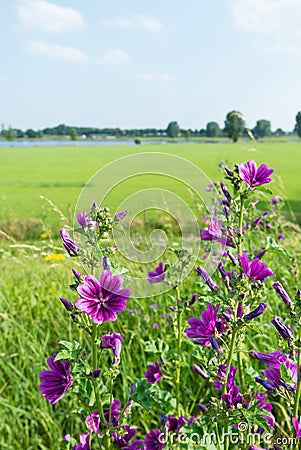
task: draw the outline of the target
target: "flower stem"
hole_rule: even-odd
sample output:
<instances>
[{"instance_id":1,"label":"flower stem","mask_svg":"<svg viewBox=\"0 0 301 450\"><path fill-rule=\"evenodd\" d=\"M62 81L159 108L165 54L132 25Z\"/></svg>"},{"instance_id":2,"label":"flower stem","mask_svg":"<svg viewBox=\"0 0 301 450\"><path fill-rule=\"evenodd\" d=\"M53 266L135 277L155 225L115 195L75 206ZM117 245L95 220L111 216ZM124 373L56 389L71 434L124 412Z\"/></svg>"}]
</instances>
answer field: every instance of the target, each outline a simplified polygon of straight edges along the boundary
<instances>
[{"instance_id":1,"label":"flower stem","mask_svg":"<svg viewBox=\"0 0 301 450\"><path fill-rule=\"evenodd\" d=\"M104 427L106 423L104 415L103 408L101 400L99 391L98 380L94 378L93 377L93 382L92 380L93 385L96 402L98 413L101 419L101 423L102 423ZM93 322L92 323L92 371L97 370L97 345L96 341L97 337L97 324ZM110 439L109 437L105 437L105 449L108 450L110 449Z\"/></svg>"},{"instance_id":2,"label":"flower stem","mask_svg":"<svg viewBox=\"0 0 301 450\"><path fill-rule=\"evenodd\" d=\"M242 243L243 227L243 223L244 203L244 199L242 194L240 194L240 203L239 224L239 237L237 249L239 255L242 255ZM241 353L238 349L238 369L241 388L242 390L243 388L244 380L242 366L242 362ZM237 304L235 314L237 313Z\"/></svg>"},{"instance_id":3,"label":"flower stem","mask_svg":"<svg viewBox=\"0 0 301 450\"><path fill-rule=\"evenodd\" d=\"M238 252L238 254L242 255L242 244L243 226L243 222L244 204L244 199L242 194L240 194L240 203L239 222L239 236L237 248Z\"/></svg>"},{"instance_id":4,"label":"flower stem","mask_svg":"<svg viewBox=\"0 0 301 450\"><path fill-rule=\"evenodd\" d=\"M240 383L240 387L243 391L244 381L244 376L243 372L242 361L241 352L238 350L237 354L238 358L238 371Z\"/></svg>"},{"instance_id":5,"label":"flower stem","mask_svg":"<svg viewBox=\"0 0 301 450\"><path fill-rule=\"evenodd\" d=\"M177 336L176 334L177 340L177 352L178 358L176 364L176 378L175 382L176 386L176 403L177 417L179 418L181 414L180 401L180 388L181 366L181 358L180 353L181 355L182 335L182 311L179 305L180 301L180 290L179 286L176 287L177 297Z\"/></svg>"},{"instance_id":6,"label":"flower stem","mask_svg":"<svg viewBox=\"0 0 301 450\"><path fill-rule=\"evenodd\" d=\"M298 418L299 416L299 407L301 392L301 375L300 371L301 367L301 346L300 348L301 342L301 326L299 322L299 332L298 347L297 368L297 377L298 375L297 381L297 385L295 397L294 409L293 418ZM297 437L297 443L295 448L297 449L299 448L298 439Z\"/></svg>"},{"instance_id":7,"label":"flower stem","mask_svg":"<svg viewBox=\"0 0 301 450\"><path fill-rule=\"evenodd\" d=\"M227 367L226 371L225 380L222 393L225 394L227 393L227 382L231 364L233 356L235 344L236 344L237 331L234 331L232 334L231 342L230 347L229 354L227 362Z\"/></svg>"}]
</instances>

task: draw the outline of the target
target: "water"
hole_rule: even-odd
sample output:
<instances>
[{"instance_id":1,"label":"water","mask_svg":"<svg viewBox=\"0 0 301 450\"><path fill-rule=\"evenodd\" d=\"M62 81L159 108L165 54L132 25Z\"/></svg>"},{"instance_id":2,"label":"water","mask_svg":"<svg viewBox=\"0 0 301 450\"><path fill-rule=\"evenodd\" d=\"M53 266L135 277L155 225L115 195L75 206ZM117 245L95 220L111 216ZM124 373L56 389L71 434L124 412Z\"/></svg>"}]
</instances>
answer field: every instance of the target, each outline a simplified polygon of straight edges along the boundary
<instances>
[{"instance_id":1,"label":"water","mask_svg":"<svg viewBox=\"0 0 301 450\"><path fill-rule=\"evenodd\" d=\"M132 146L136 145L134 140L92 140L78 140L74 141L70 140L47 140L33 139L31 140L13 140L15 141L0 140L0 148L39 147L64 146L117 146L127 145ZM146 145L178 143L185 144L196 144L213 143L212 140L185 140L185 139L177 141L160 139L158 140L150 140L141 138L141 144ZM219 141L215 141L214 143L228 143L228 140L221 140ZM136 146L139 148L139 145Z\"/></svg>"},{"instance_id":2,"label":"water","mask_svg":"<svg viewBox=\"0 0 301 450\"><path fill-rule=\"evenodd\" d=\"M35 147L68 146L105 146L128 145L132 146L136 145L134 140L78 140L74 141L68 140L43 140L36 139L32 140L18 140L12 141L0 140L0 148L6 148L29 147ZM165 144L169 142L165 140L143 140L142 143L145 144Z\"/></svg>"}]
</instances>

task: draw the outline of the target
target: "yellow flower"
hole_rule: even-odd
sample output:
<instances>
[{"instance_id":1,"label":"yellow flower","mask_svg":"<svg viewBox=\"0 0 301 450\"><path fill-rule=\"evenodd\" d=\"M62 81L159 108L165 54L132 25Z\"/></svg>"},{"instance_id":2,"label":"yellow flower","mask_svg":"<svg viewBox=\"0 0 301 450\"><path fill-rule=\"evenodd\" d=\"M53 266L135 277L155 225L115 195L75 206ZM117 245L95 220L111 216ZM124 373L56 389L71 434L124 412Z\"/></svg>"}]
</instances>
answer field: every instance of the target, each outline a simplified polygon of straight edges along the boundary
<instances>
[{"instance_id":1,"label":"yellow flower","mask_svg":"<svg viewBox=\"0 0 301 450\"><path fill-rule=\"evenodd\" d=\"M47 261L60 261L65 259L65 256L62 254L54 254L52 255L48 255L43 258Z\"/></svg>"},{"instance_id":2,"label":"yellow flower","mask_svg":"<svg viewBox=\"0 0 301 450\"><path fill-rule=\"evenodd\" d=\"M40 239L46 239L48 236L49 235L45 232L40 235Z\"/></svg>"}]
</instances>

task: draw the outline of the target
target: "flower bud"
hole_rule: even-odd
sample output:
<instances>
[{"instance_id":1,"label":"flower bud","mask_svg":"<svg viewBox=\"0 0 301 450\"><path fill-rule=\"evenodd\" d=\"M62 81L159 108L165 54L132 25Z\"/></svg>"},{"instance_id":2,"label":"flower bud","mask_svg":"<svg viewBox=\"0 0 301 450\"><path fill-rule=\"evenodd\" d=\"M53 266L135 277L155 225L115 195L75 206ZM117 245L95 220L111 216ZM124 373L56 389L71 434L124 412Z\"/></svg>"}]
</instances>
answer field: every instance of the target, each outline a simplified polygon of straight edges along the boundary
<instances>
[{"instance_id":1,"label":"flower bud","mask_svg":"<svg viewBox=\"0 0 301 450\"><path fill-rule=\"evenodd\" d=\"M272 285L275 290L280 296L283 300L286 305L288 306L292 304L292 302L289 296L282 285L279 281L277 281Z\"/></svg>"},{"instance_id":2,"label":"flower bud","mask_svg":"<svg viewBox=\"0 0 301 450\"><path fill-rule=\"evenodd\" d=\"M271 322L275 327L279 333L284 339L288 339L289 340L291 339L293 335L293 331L290 328L283 324L280 318L275 318L271 320Z\"/></svg>"}]
</instances>

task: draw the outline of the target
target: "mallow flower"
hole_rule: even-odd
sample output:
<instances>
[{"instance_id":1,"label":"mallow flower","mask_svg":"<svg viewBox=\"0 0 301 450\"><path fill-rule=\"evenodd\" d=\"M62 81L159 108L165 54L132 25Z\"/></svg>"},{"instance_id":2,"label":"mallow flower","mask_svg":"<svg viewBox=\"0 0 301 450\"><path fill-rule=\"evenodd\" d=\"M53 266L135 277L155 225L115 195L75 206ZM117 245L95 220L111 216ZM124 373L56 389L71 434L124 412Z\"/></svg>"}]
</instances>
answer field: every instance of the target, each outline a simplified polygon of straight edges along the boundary
<instances>
[{"instance_id":1,"label":"mallow flower","mask_svg":"<svg viewBox=\"0 0 301 450\"><path fill-rule=\"evenodd\" d=\"M153 365L148 365L148 369L145 374L145 377L149 383L154 384L158 383L162 378L162 373L159 365L158 360L155 360Z\"/></svg>"},{"instance_id":2,"label":"mallow flower","mask_svg":"<svg viewBox=\"0 0 301 450\"><path fill-rule=\"evenodd\" d=\"M118 424L119 417L120 413L119 406L120 408L120 401L118 400L113 400L112 404L111 405L111 410L109 409L105 409L104 412L104 416L106 423L109 423L109 419L111 415L111 419L110 423L115 426ZM102 433L102 429L104 424L101 423L99 413L97 412L92 412L91 414L86 417L86 423L88 427L89 427L91 431L100 434Z\"/></svg>"},{"instance_id":3,"label":"mallow flower","mask_svg":"<svg viewBox=\"0 0 301 450\"><path fill-rule=\"evenodd\" d=\"M62 240L62 242L65 248L71 257L72 256L77 256L78 254L79 249L77 245L73 239L71 237L67 229L62 228L60 231L60 236Z\"/></svg>"},{"instance_id":4,"label":"mallow flower","mask_svg":"<svg viewBox=\"0 0 301 450\"><path fill-rule=\"evenodd\" d=\"M163 435L164 437L164 433L162 433L160 429L155 429L157 430L150 430L150 432L145 435L144 448L146 450L161 450L164 448L165 444L161 442L163 440L159 438Z\"/></svg>"},{"instance_id":5,"label":"mallow flower","mask_svg":"<svg viewBox=\"0 0 301 450\"><path fill-rule=\"evenodd\" d=\"M86 433L88 434L81 434L80 437L80 442L76 445L72 447L72 450L90 450L90 433ZM64 439L68 442L70 442L71 439L69 434L67 435L66 435Z\"/></svg>"},{"instance_id":6,"label":"mallow flower","mask_svg":"<svg viewBox=\"0 0 301 450\"><path fill-rule=\"evenodd\" d=\"M163 262L160 262L158 266L156 267L154 271L149 271L147 281L151 284L162 282L164 281L166 272L167 271L167 267L163 265Z\"/></svg>"},{"instance_id":7,"label":"mallow flower","mask_svg":"<svg viewBox=\"0 0 301 450\"><path fill-rule=\"evenodd\" d=\"M185 332L188 337L192 339L197 339L194 343L200 344L207 347L211 345L210 338L215 338L218 334L222 334L227 328L224 318L219 318L217 314L218 313L219 305L215 307L210 303L208 303L208 308L202 312L202 319L194 318L188 319L188 323L191 328L188 328Z\"/></svg>"},{"instance_id":8,"label":"mallow flower","mask_svg":"<svg viewBox=\"0 0 301 450\"><path fill-rule=\"evenodd\" d=\"M111 348L113 352L114 358L114 365L118 363L120 359L120 355L122 346L123 339L121 335L118 333L113 332L112 334L108 333L110 334L103 336L102 335L101 348Z\"/></svg>"},{"instance_id":9,"label":"mallow flower","mask_svg":"<svg viewBox=\"0 0 301 450\"><path fill-rule=\"evenodd\" d=\"M242 266L243 272L246 275L250 278L256 281L258 280L262 281L263 280L269 276L275 276L275 275L268 267L266 263L262 262L257 258L256 258L251 261L249 261L247 254L243 253L242 255L238 255L239 258Z\"/></svg>"},{"instance_id":10,"label":"mallow flower","mask_svg":"<svg viewBox=\"0 0 301 450\"><path fill-rule=\"evenodd\" d=\"M48 358L47 363L49 367L49 370L42 371L40 374L40 378L42 382L39 387L41 391L43 396L48 400L50 404L54 404L61 399L66 392L71 386L73 381L70 372L70 361L63 362L62 360L55 361L56 354L54 354Z\"/></svg>"},{"instance_id":11,"label":"mallow flower","mask_svg":"<svg viewBox=\"0 0 301 450\"><path fill-rule=\"evenodd\" d=\"M91 316L93 322L98 323L102 323L106 321L115 321L117 317L117 312L123 312L126 308L126 301L130 295L130 290L122 287L123 281L121 277L117 276L113 276L110 270L104 270L99 280L92 275L86 276L84 282L77 287L77 291L81 297L75 302L76 307L82 311L82 312Z\"/></svg>"},{"instance_id":12,"label":"mallow flower","mask_svg":"<svg viewBox=\"0 0 301 450\"><path fill-rule=\"evenodd\" d=\"M270 176L274 171L274 169L269 169L266 164L259 165L258 169L255 160L248 160L250 161L241 163L238 167L239 173L240 178L248 184L249 186L254 187L274 181Z\"/></svg>"}]
</instances>

